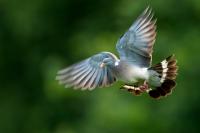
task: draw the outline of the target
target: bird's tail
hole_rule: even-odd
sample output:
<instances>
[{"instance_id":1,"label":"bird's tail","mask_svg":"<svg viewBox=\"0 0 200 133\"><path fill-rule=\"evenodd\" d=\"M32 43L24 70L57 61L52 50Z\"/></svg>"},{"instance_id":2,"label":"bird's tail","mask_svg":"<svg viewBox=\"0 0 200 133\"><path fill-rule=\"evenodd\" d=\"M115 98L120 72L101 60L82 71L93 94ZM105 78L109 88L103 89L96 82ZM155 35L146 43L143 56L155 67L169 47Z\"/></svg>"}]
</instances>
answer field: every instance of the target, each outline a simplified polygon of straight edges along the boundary
<instances>
[{"instance_id":1,"label":"bird's tail","mask_svg":"<svg viewBox=\"0 0 200 133\"><path fill-rule=\"evenodd\" d=\"M149 91L149 95L154 98L160 98L162 96L166 96L170 94L171 94L172 90L175 86L176 84L175 80L177 75L177 69L178 69L177 65L177 61L174 56L173 54L161 62L149 68L148 70L150 74L149 81L148 81L151 86L156 89Z\"/></svg>"}]
</instances>

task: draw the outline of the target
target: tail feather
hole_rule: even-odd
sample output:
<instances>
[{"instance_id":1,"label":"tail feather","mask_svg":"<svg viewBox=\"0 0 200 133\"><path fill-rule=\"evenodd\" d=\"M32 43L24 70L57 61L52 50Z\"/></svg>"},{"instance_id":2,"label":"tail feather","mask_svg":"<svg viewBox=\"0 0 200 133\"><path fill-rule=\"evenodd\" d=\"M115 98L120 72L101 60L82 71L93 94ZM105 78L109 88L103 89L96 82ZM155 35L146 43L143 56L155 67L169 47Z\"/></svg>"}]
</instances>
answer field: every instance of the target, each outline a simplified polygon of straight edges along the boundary
<instances>
[{"instance_id":1,"label":"tail feather","mask_svg":"<svg viewBox=\"0 0 200 133\"><path fill-rule=\"evenodd\" d=\"M149 68L148 70L155 72L158 78L156 78L160 81L156 81L160 83L160 85L154 87L156 88L150 91L149 90L149 95L154 98L160 98L162 96L166 96L170 94L171 94L172 90L176 85L175 79L176 79L178 67L177 66L177 61L174 56L175 55L171 55L161 62Z\"/></svg>"}]
</instances>

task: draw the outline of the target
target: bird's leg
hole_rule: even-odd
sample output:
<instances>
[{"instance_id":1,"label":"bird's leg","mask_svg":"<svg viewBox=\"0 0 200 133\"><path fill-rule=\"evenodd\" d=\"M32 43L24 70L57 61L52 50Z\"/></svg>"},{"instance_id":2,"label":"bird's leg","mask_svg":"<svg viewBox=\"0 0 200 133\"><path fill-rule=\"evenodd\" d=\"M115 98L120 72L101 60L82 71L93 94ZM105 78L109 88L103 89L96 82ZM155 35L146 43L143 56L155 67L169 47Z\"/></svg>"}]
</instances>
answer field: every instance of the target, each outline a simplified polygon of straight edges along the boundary
<instances>
[{"instance_id":1,"label":"bird's leg","mask_svg":"<svg viewBox=\"0 0 200 133\"><path fill-rule=\"evenodd\" d=\"M129 92L137 96L141 94L142 93L140 89L138 88L140 87L135 87L132 85L123 85L125 86L121 87L121 89L125 89Z\"/></svg>"},{"instance_id":2,"label":"bird's leg","mask_svg":"<svg viewBox=\"0 0 200 133\"><path fill-rule=\"evenodd\" d=\"M144 84L140 86L139 87L140 91L144 92L148 92L147 93L151 90L153 89L149 88L148 84L145 80L144 83Z\"/></svg>"},{"instance_id":3,"label":"bird's leg","mask_svg":"<svg viewBox=\"0 0 200 133\"><path fill-rule=\"evenodd\" d=\"M148 92L147 93L152 89L148 88L148 85L146 81L145 80L144 84L138 87L134 87L133 85L125 85L120 89L125 89L129 92L137 96L144 92Z\"/></svg>"}]
</instances>

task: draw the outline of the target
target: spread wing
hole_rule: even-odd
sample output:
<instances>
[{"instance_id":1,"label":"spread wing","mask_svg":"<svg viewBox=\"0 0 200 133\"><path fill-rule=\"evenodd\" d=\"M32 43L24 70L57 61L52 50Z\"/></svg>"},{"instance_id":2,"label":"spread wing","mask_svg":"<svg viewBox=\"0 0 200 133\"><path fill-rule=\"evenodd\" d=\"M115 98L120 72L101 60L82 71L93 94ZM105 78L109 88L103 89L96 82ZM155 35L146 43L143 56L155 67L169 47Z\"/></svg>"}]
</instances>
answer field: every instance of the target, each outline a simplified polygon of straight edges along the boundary
<instances>
[{"instance_id":1,"label":"spread wing","mask_svg":"<svg viewBox=\"0 0 200 133\"><path fill-rule=\"evenodd\" d=\"M77 89L80 88L83 90L89 89L90 90L91 90L97 87L103 87L111 85L112 83L116 81L116 78L112 70L112 65L118 60L116 56L114 54L107 52L102 52L91 57L78 63L71 66L62 70L58 71L56 79L60 81L58 82L65 85L65 87L73 87Z\"/></svg>"},{"instance_id":2,"label":"spread wing","mask_svg":"<svg viewBox=\"0 0 200 133\"><path fill-rule=\"evenodd\" d=\"M149 67L151 63L152 53L156 35L156 24L155 26L156 20L152 20L153 16L151 9L147 8L145 10L137 19L132 25L126 33L121 37L117 43L116 47L120 55L120 59L122 60L131 62L142 67Z\"/></svg>"}]
</instances>

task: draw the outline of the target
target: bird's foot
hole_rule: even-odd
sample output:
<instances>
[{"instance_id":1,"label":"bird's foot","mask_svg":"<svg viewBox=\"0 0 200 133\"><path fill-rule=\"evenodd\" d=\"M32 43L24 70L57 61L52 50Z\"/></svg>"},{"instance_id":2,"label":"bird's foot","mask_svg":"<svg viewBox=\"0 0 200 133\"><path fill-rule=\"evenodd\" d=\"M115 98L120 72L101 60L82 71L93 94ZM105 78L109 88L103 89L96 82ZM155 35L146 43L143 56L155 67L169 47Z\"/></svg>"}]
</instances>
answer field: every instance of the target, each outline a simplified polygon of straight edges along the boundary
<instances>
[{"instance_id":1,"label":"bird's foot","mask_svg":"<svg viewBox=\"0 0 200 133\"><path fill-rule=\"evenodd\" d=\"M128 85L123 85L125 86L121 87L121 89L124 89L133 94L137 96L141 94L142 93L140 89L138 88L140 87L136 87Z\"/></svg>"},{"instance_id":2,"label":"bird's foot","mask_svg":"<svg viewBox=\"0 0 200 133\"><path fill-rule=\"evenodd\" d=\"M147 83L145 81L144 84L138 87L135 87L131 85L125 85L122 87L121 88L121 89L125 89L129 92L137 96L141 95L142 93L147 92L147 93L152 89L150 88L149 88Z\"/></svg>"},{"instance_id":3,"label":"bird's foot","mask_svg":"<svg viewBox=\"0 0 200 133\"><path fill-rule=\"evenodd\" d=\"M147 93L151 90L153 89L149 88L149 87L146 81L145 81L143 85L139 86L140 90L143 92L147 92Z\"/></svg>"}]
</instances>

